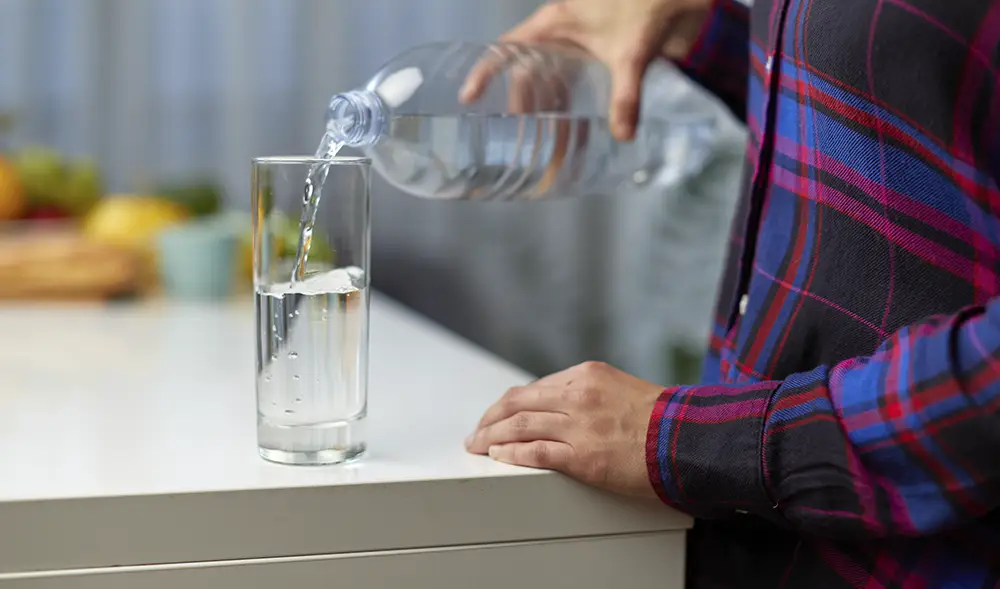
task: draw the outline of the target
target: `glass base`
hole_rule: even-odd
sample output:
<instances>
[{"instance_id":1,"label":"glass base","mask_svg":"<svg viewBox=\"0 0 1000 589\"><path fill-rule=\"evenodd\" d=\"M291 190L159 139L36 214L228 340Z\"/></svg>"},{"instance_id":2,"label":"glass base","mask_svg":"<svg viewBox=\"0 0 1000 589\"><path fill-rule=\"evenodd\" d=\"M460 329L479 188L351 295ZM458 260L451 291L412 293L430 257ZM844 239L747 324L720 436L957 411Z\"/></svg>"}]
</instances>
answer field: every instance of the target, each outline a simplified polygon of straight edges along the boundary
<instances>
[{"instance_id":1,"label":"glass base","mask_svg":"<svg viewBox=\"0 0 1000 589\"><path fill-rule=\"evenodd\" d=\"M258 448L259 454L265 460L276 463L287 465L328 465L349 463L362 458L366 450L366 445L362 443L353 446L305 452L299 451L292 451L261 447Z\"/></svg>"},{"instance_id":2,"label":"glass base","mask_svg":"<svg viewBox=\"0 0 1000 589\"><path fill-rule=\"evenodd\" d=\"M294 465L326 465L344 463L354 461L361 457L366 450L366 446L362 419L295 425L284 423L277 423L259 414L258 419L258 450L261 457L272 462Z\"/></svg>"}]
</instances>

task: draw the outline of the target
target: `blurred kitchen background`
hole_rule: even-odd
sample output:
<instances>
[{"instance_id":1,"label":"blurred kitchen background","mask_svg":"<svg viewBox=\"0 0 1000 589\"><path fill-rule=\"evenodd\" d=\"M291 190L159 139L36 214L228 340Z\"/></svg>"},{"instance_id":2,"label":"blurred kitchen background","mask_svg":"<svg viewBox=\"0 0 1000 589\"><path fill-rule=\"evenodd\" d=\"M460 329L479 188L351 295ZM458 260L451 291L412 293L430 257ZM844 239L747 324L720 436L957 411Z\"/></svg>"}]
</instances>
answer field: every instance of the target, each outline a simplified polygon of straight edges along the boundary
<instances>
[{"instance_id":1,"label":"blurred kitchen background","mask_svg":"<svg viewBox=\"0 0 1000 589\"><path fill-rule=\"evenodd\" d=\"M445 39L490 40L540 5L531 0L0 0L0 293L0 299L101 299L135 289L144 296L159 296L148 250L156 233L217 211L245 235L234 269L237 285L249 282L249 161L253 156L312 153L320 136L324 107L332 93L362 84L387 59L416 43ZM681 187L527 204L429 202L401 194L376 177L373 187L373 279L375 287L526 369L541 375L587 359L603 359L645 378L665 383L693 380L707 332L726 235L738 189L744 141L743 130L708 96L678 76L670 87L655 92L648 107L668 115L674 101L689 101L719 117L721 131L715 155L705 171ZM138 265L115 255L131 248Z\"/></svg>"}]
</instances>

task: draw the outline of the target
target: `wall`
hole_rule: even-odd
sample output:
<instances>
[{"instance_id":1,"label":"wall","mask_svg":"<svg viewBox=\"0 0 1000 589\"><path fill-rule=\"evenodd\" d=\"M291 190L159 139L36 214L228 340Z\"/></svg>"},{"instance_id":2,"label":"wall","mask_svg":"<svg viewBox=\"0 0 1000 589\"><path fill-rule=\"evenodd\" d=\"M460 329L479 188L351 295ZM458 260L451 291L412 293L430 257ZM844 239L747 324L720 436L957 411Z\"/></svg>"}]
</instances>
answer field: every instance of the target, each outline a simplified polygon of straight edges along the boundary
<instances>
[{"instance_id":1,"label":"wall","mask_svg":"<svg viewBox=\"0 0 1000 589\"><path fill-rule=\"evenodd\" d=\"M0 0L0 111L14 110L18 118L13 144L45 143L69 153L99 158L115 191L132 191L147 181L206 176L221 180L234 207L246 207L249 182L248 163L252 155L310 153L316 146L324 104L333 92L362 83L386 59L410 45L434 39L490 39L531 12L538 1L391 0ZM676 343L704 341L728 221L738 181L743 132L727 119L725 137L712 170L685 189L518 206L426 202L407 197L376 181L374 196L374 279L378 287L487 347L535 371L544 373L589 358L606 359L647 378L669 381L674 378L667 358ZM712 100L685 86L683 95L713 112L722 113Z\"/></svg>"}]
</instances>

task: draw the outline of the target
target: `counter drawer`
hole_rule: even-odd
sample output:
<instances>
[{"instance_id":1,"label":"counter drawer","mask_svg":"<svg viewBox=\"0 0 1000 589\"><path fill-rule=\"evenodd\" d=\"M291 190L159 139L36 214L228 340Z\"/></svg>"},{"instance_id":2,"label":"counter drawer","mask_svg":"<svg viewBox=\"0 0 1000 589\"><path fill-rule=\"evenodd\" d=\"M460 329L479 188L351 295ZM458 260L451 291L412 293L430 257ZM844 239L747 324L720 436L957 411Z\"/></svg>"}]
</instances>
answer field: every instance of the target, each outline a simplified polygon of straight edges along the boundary
<instances>
[{"instance_id":1,"label":"counter drawer","mask_svg":"<svg viewBox=\"0 0 1000 589\"><path fill-rule=\"evenodd\" d=\"M0 575L0 589L215 589L264 589L311 586L373 589L405 587L409 589L509 589L513 587L536 589L571 587L578 589L612 589L616 587L656 587L660 589L683 589L685 532L668 532L442 548L244 560L171 564Z\"/></svg>"}]
</instances>

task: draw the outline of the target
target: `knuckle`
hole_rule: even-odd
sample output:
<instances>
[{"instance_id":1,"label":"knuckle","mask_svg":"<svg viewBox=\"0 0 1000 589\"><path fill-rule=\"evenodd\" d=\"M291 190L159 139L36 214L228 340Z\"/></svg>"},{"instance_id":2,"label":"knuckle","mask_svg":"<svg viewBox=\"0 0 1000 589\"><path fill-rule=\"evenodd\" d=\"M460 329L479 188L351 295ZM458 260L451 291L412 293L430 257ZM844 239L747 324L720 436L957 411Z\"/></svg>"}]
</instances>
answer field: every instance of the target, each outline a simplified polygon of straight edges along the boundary
<instances>
[{"instance_id":1,"label":"knuckle","mask_svg":"<svg viewBox=\"0 0 1000 589\"><path fill-rule=\"evenodd\" d=\"M515 398L523 394L524 386L513 386L508 389L505 394L504 398L509 400L510 399Z\"/></svg>"},{"instance_id":2,"label":"knuckle","mask_svg":"<svg viewBox=\"0 0 1000 589\"><path fill-rule=\"evenodd\" d=\"M572 12L567 4L562 2L549 2L538 8L535 17L541 22L548 25L553 25L564 21L572 16Z\"/></svg>"},{"instance_id":3,"label":"knuckle","mask_svg":"<svg viewBox=\"0 0 1000 589\"><path fill-rule=\"evenodd\" d=\"M531 424L531 419L529 415L525 413L516 413L511 420L511 428L515 431L522 432L528 430Z\"/></svg>"},{"instance_id":4,"label":"knuckle","mask_svg":"<svg viewBox=\"0 0 1000 589\"><path fill-rule=\"evenodd\" d=\"M528 451L530 453L530 460L540 466L545 466L551 464L551 457L548 444L543 443L533 443Z\"/></svg>"},{"instance_id":5,"label":"knuckle","mask_svg":"<svg viewBox=\"0 0 1000 589\"><path fill-rule=\"evenodd\" d=\"M592 386L585 386L577 390L578 401L581 406L585 408L594 408L600 405L602 401L602 394L599 388Z\"/></svg>"},{"instance_id":6,"label":"knuckle","mask_svg":"<svg viewBox=\"0 0 1000 589\"><path fill-rule=\"evenodd\" d=\"M508 413L512 411L517 407L519 399L522 394L518 389L510 389L499 402L499 407L503 412Z\"/></svg>"},{"instance_id":7,"label":"knuckle","mask_svg":"<svg viewBox=\"0 0 1000 589\"><path fill-rule=\"evenodd\" d=\"M598 361L586 361L580 365L581 370L586 374L599 374L604 372L608 367L606 363Z\"/></svg>"}]
</instances>

